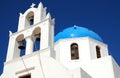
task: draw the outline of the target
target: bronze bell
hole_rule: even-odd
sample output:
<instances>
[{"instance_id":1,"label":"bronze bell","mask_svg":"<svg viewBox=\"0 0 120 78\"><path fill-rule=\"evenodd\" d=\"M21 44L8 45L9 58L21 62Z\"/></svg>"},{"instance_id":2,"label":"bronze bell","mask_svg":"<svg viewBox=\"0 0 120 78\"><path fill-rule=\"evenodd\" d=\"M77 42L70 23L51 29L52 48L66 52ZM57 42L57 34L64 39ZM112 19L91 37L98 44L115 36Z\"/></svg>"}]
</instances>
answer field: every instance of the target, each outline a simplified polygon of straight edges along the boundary
<instances>
[{"instance_id":1,"label":"bronze bell","mask_svg":"<svg viewBox=\"0 0 120 78\"><path fill-rule=\"evenodd\" d=\"M33 25L33 21L35 20L31 19L30 20L30 25Z\"/></svg>"},{"instance_id":2,"label":"bronze bell","mask_svg":"<svg viewBox=\"0 0 120 78\"><path fill-rule=\"evenodd\" d=\"M35 37L37 41L40 41L40 33L36 34L35 33Z\"/></svg>"},{"instance_id":3,"label":"bronze bell","mask_svg":"<svg viewBox=\"0 0 120 78\"><path fill-rule=\"evenodd\" d=\"M24 42L24 40L20 41L18 41L19 45L18 48L22 50L25 49Z\"/></svg>"},{"instance_id":4,"label":"bronze bell","mask_svg":"<svg viewBox=\"0 0 120 78\"><path fill-rule=\"evenodd\" d=\"M34 16L30 16L29 19L30 25L33 25L34 20Z\"/></svg>"}]
</instances>

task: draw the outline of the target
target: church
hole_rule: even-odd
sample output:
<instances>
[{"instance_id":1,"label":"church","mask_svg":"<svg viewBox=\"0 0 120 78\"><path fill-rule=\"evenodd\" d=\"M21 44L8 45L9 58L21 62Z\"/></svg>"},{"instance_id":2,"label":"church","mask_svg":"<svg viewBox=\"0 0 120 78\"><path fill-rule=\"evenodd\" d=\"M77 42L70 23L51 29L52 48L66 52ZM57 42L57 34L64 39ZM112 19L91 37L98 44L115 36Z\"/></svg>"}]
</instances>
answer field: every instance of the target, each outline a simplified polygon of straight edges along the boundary
<instances>
[{"instance_id":1,"label":"church","mask_svg":"<svg viewBox=\"0 0 120 78\"><path fill-rule=\"evenodd\" d=\"M54 30L55 22L54 18L51 17L50 13L47 13L46 8L47 7L44 7L42 3L39 3L37 7L36 8L34 3L33 3L28 10L27 9L24 13L20 13L19 18L18 28L17 32L13 33L9 30L9 42L6 60L4 64L3 72L0 78L52 78L119 78L120 76L120 69L119 65L115 62L114 58L108 53L108 45L104 43L102 39L98 34L93 31L83 27L75 25L65 29L61 32L59 32L54 38Z\"/></svg>"}]
</instances>

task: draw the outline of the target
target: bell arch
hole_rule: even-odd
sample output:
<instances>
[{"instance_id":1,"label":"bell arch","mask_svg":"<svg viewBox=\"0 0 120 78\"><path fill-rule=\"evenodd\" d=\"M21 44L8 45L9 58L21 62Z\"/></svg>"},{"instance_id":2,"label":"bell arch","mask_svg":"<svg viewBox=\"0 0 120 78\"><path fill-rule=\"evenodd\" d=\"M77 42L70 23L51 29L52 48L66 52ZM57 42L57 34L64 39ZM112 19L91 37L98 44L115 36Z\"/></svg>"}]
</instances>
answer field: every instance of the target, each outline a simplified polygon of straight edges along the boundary
<instances>
[{"instance_id":1,"label":"bell arch","mask_svg":"<svg viewBox=\"0 0 120 78\"><path fill-rule=\"evenodd\" d=\"M41 50L40 49L41 37L41 28L40 27L36 27L33 32L34 43L34 47L33 51Z\"/></svg>"},{"instance_id":2,"label":"bell arch","mask_svg":"<svg viewBox=\"0 0 120 78\"><path fill-rule=\"evenodd\" d=\"M21 56L25 55L26 43L26 41L23 34L19 35L16 39L16 40L18 44L18 46L17 46L19 50L19 56Z\"/></svg>"},{"instance_id":3,"label":"bell arch","mask_svg":"<svg viewBox=\"0 0 120 78\"><path fill-rule=\"evenodd\" d=\"M28 26L30 26L34 24L34 13L35 12L31 11L26 15L25 25Z\"/></svg>"},{"instance_id":4,"label":"bell arch","mask_svg":"<svg viewBox=\"0 0 120 78\"><path fill-rule=\"evenodd\" d=\"M23 45L24 37L24 35L22 34L20 35L16 38L16 39L18 43L19 44L18 48L20 49L24 49L26 47L22 46L19 45L22 45Z\"/></svg>"}]
</instances>

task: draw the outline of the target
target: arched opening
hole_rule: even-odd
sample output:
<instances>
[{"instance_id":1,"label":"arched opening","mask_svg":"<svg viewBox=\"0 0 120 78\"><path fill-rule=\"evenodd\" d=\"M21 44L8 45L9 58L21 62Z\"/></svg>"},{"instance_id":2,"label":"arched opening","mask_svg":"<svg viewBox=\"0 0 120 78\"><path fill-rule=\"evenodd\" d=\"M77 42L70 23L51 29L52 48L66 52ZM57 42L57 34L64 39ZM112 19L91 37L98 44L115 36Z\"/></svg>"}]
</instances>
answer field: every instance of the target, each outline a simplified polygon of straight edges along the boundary
<instances>
[{"instance_id":1,"label":"arched opening","mask_svg":"<svg viewBox=\"0 0 120 78\"><path fill-rule=\"evenodd\" d=\"M70 49L71 47L71 60L79 59L79 55L78 44L76 43L72 43Z\"/></svg>"},{"instance_id":2,"label":"arched opening","mask_svg":"<svg viewBox=\"0 0 120 78\"><path fill-rule=\"evenodd\" d=\"M34 45L34 51L33 52L40 50L40 41L35 40Z\"/></svg>"},{"instance_id":3,"label":"arched opening","mask_svg":"<svg viewBox=\"0 0 120 78\"><path fill-rule=\"evenodd\" d=\"M98 46L96 46L96 52L97 58L101 58L101 56L100 47Z\"/></svg>"},{"instance_id":4,"label":"arched opening","mask_svg":"<svg viewBox=\"0 0 120 78\"><path fill-rule=\"evenodd\" d=\"M24 38L23 43L23 44L25 48L23 49L21 49L20 54L20 56L24 56L25 55L26 47L26 40Z\"/></svg>"},{"instance_id":5,"label":"arched opening","mask_svg":"<svg viewBox=\"0 0 120 78\"><path fill-rule=\"evenodd\" d=\"M24 35L22 34L21 36L20 34L17 38L18 46L18 50L19 48L20 52L19 56L24 56L25 54L26 44L26 40L24 39Z\"/></svg>"},{"instance_id":6,"label":"arched opening","mask_svg":"<svg viewBox=\"0 0 120 78\"><path fill-rule=\"evenodd\" d=\"M41 32L40 27L38 27L34 29L33 34L35 40L34 41L34 47L33 52L38 51L36 50L40 50L40 46L41 38Z\"/></svg>"},{"instance_id":7,"label":"arched opening","mask_svg":"<svg viewBox=\"0 0 120 78\"><path fill-rule=\"evenodd\" d=\"M27 25L33 25L34 23L34 14L31 10L31 12L29 12L26 18L27 20Z\"/></svg>"}]
</instances>

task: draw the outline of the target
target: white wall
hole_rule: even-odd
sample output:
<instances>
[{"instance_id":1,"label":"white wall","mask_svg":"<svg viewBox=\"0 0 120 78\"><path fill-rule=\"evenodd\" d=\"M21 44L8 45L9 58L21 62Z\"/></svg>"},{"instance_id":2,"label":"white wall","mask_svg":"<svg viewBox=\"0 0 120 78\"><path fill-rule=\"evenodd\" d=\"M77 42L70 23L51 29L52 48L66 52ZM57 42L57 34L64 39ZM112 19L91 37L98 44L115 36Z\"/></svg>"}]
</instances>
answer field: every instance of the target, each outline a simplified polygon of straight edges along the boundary
<instances>
[{"instance_id":1,"label":"white wall","mask_svg":"<svg viewBox=\"0 0 120 78\"><path fill-rule=\"evenodd\" d=\"M23 76L29 73L31 74L31 78L37 78L35 77L44 78L45 75L45 78L73 78L72 74L70 74L68 70L61 65L52 58L49 56L47 56L51 53L49 52L50 50L49 48L48 50L40 51L40 55L39 52L36 52L29 55L24 56L21 58L17 58L11 61L5 63L4 70L2 77L3 78L19 78L19 76ZM27 70L25 69L26 67L27 69ZM22 59L23 57L23 61Z\"/></svg>"},{"instance_id":2,"label":"white wall","mask_svg":"<svg viewBox=\"0 0 120 78\"><path fill-rule=\"evenodd\" d=\"M90 62L80 65L81 68L88 73L91 77L96 78L115 78L113 69L112 58L111 56L107 56L102 58L94 60L93 60Z\"/></svg>"},{"instance_id":3,"label":"white wall","mask_svg":"<svg viewBox=\"0 0 120 78\"><path fill-rule=\"evenodd\" d=\"M116 78L120 77L120 67L119 66L114 59L112 59L113 69L115 78Z\"/></svg>"},{"instance_id":4,"label":"white wall","mask_svg":"<svg viewBox=\"0 0 120 78\"><path fill-rule=\"evenodd\" d=\"M99 46L100 47L101 57L104 57L109 55L108 52L108 46L104 43L90 38L88 38L89 40L89 45L90 51L91 55L90 53L91 59L97 59L96 50L96 46Z\"/></svg>"},{"instance_id":5,"label":"white wall","mask_svg":"<svg viewBox=\"0 0 120 78\"><path fill-rule=\"evenodd\" d=\"M72 69L70 69L70 72L73 74L74 78L119 78L120 74L120 69L118 65L116 63L112 57L113 56L108 56L98 59L92 60L88 62L80 64L78 68Z\"/></svg>"},{"instance_id":6,"label":"white wall","mask_svg":"<svg viewBox=\"0 0 120 78\"><path fill-rule=\"evenodd\" d=\"M83 37L79 38L74 38L62 39L58 41L55 43L56 59L58 61L67 67L67 68L72 69L79 67L80 64L86 62L96 59L97 59L96 52L96 45L99 45L101 49L102 58L103 57L108 56L107 45L103 43L92 39L88 37ZM72 43L77 43L79 47L79 59L75 60L71 60L71 54L70 47Z\"/></svg>"},{"instance_id":7,"label":"white wall","mask_svg":"<svg viewBox=\"0 0 120 78\"><path fill-rule=\"evenodd\" d=\"M74 78L92 78L90 75L81 68L77 68L69 71L73 74Z\"/></svg>"}]
</instances>

